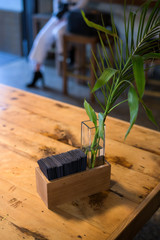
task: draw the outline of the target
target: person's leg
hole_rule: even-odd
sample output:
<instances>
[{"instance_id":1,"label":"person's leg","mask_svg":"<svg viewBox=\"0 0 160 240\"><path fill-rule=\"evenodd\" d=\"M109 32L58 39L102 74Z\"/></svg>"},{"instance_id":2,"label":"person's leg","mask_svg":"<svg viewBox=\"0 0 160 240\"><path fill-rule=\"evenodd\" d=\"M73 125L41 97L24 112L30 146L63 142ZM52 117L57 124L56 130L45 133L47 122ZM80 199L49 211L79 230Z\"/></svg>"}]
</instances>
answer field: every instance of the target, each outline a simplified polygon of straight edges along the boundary
<instances>
[{"instance_id":1,"label":"person's leg","mask_svg":"<svg viewBox=\"0 0 160 240\"><path fill-rule=\"evenodd\" d=\"M66 19L64 19L53 29L52 33L53 33L56 45L55 60L56 65L56 69L59 75L63 74L62 73L62 69L61 60L63 53L62 55L63 51L63 37L64 33L66 30L66 26L67 24Z\"/></svg>"},{"instance_id":2,"label":"person's leg","mask_svg":"<svg viewBox=\"0 0 160 240\"><path fill-rule=\"evenodd\" d=\"M63 36L66 30L67 24L67 23L66 19L62 19L64 20L61 20L61 22L59 22L53 30L52 33L54 37L56 44L56 50L58 54L62 54L63 52Z\"/></svg>"},{"instance_id":3,"label":"person's leg","mask_svg":"<svg viewBox=\"0 0 160 240\"><path fill-rule=\"evenodd\" d=\"M27 84L27 87L34 87L38 79L42 79L43 86L44 84L43 76L40 70L42 64L43 64L46 57L48 51L53 43L54 39L54 37L52 33L52 30L58 25L60 20L55 17L52 17L42 29L39 33L35 39L31 50L29 55L29 59L32 63L34 66L34 73L33 78L31 83Z\"/></svg>"},{"instance_id":4,"label":"person's leg","mask_svg":"<svg viewBox=\"0 0 160 240\"><path fill-rule=\"evenodd\" d=\"M57 17L52 17L47 23L40 31L36 37L34 41L33 45L29 54L29 60L34 63L43 64L48 50L49 50L53 42L53 36L52 32L53 30L59 22L59 19L55 18Z\"/></svg>"}]
</instances>

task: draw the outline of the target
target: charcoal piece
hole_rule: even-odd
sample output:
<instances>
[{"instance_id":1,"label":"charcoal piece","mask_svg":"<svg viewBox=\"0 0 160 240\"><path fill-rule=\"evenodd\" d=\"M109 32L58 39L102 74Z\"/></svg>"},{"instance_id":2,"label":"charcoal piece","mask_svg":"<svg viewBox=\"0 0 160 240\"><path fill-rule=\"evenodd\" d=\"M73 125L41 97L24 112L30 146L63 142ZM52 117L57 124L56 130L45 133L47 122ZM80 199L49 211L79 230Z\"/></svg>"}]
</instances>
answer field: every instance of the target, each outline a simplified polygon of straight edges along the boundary
<instances>
[{"instance_id":1,"label":"charcoal piece","mask_svg":"<svg viewBox=\"0 0 160 240\"><path fill-rule=\"evenodd\" d=\"M86 170L87 164L87 157L85 153L80 149L76 149L78 150L78 153L81 158L82 162L81 169L82 171Z\"/></svg>"},{"instance_id":2,"label":"charcoal piece","mask_svg":"<svg viewBox=\"0 0 160 240\"><path fill-rule=\"evenodd\" d=\"M82 171L86 170L87 164L87 155L80 149L79 148L79 153L82 159Z\"/></svg>"},{"instance_id":3,"label":"charcoal piece","mask_svg":"<svg viewBox=\"0 0 160 240\"><path fill-rule=\"evenodd\" d=\"M67 171L67 175L70 174L72 174L73 170L72 169L72 157L71 159L68 153L68 152L66 152L62 154L63 156L63 158L65 162L66 167L68 170Z\"/></svg>"},{"instance_id":4,"label":"charcoal piece","mask_svg":"<svg viewBox=\"0 0 160 240\"><path fill-rule=\"evenodd\" d=\"M42 159L38 161L39 167L40 165L40 168L45 175L48 179L48 180L52 180L53 179L52 172L52 167L50 161L49 162L47 158L44 159Z\"/></svg>"},{"instance_id":5,"label":"charcoal piece","mask_svg":"<svg viewBox=\"0 0 160 240\"><path fill-rule=\"evenodd\" d=\"M61 169L60 167L61 173L61 175L64 176L63 165L63 163L59 160L60 158L59 154L58 156L57 154L58 158L56 158L57 162L59 162L61 165Z\"/></svg>"},{"instance_id":6,"label":"charcoal piece","mask_svg":"<svg viewBox=\"0 0 160 240\"><path fill-rule=\"evenodd\" d=\"M75 157L70 154L70 150L69 152L67 152L65 156L70 162L70 174L76 173L75 172L75 168L74 161L76 160Z\"/></svg>"},{"instance_id":7,"label":"charcoal piece","mask_svg":"<svg viewBox=\"0 0 160 240\"><path fill-rule=\"evenodd\" d=\"M69 159L67 158L66 153L63 153L58 156L59 157L59 161L63 164L63 172L64 176L66 176L70 174L71 163Z\"/></svg>"},{"instance_id":8,"label":"charcoal piece","mask_svg":"<svg viewBox=\"0 0 160 240\"><path fill-rule=\"evenodd\" d=\"M43 159L41 159L37 161L40 168L43 173L46 177L48 179L47 167L45 163L44 164Z\"/></svg>"},{"instance_id":9,"label":"charcoal piece","mask_svg":"<svg viewBox=\"0 0 160 240\"><path fill-rule=\"evenodd\" d=\"M52 160L48 157L43 160L50 165L50 168L48 170L49 176L50 174L50 179L48 180L53 180L56 176L55 170L55 166Z\"/></svg>"},{"instance_id":10,"label":"charcoal piece","mask_svg":"<svg viewBox=\"0 0 160 240\"><path fill-rule=\"evenodd\" d=\"M50 157L48 157L44 160L48 161L52 168L51 171L52 180L51 178L52 181L54 179L57 178L56 170L56 166L57 166L54 162Z\"/></svg>"},{"instance_id":11,"label":"charcoal piece","mask_svg":"<svg viewBox=\"0 0 160 240\"><path fill-rule=\"evenodd\" d=\"M80 172L82 169L82 159L79 153L79 150L77 149L70 152L70 153L73 157L74 155L75 160L76 158L77 164L77 171L75 172Z\"/></svg>"},{"instance_id":12,"label":"charcoal piece","mask_svg":"<svg viewBox=\"0 0 160 240\"><path fill-rule=\"evenodd\" d=\"M51 156L49 157L54 164L55 166L55 178L58 178L63 177L63 167L61 163L56 159L57 155L53 155L55 156Z\"/></svg>"},{"instance_id":13,"label":"charcoal piece","mask_svg":"<svg viewBox=\"0 0 160 240\"><path fill-rule=\"evenodd\" d=\"M79 171L82 171L83 159L80 153L81 150L77 149L76 152L77 158L79 158Z\"/></svg>"},{"instance_id":14,"label":"charcoal piece","mask_svg":"<svg viewBox=\"0 0 160 240\"><path fill-rule=\"evenodd\" d=\"M44 159L42 159L38 160L38 163L41 170L48 179L48 180L52 180L58 178L82 171L86 170L87 162L87 156L79 149L75 149L77 150L73 150L60 154L51 156Z\"/></svg>"},{"instance_id":15,"label":"charcoal piece","mask_svg":"<svg viewBox=\"0 0 160 240\"><path fill-rule=\"evenodd\" d=\"M72 173L80 172L79 171L79 158L77 157L76 150L72 150L68 152L69 158L71 159Z\"/></svg>"}]
</instances>

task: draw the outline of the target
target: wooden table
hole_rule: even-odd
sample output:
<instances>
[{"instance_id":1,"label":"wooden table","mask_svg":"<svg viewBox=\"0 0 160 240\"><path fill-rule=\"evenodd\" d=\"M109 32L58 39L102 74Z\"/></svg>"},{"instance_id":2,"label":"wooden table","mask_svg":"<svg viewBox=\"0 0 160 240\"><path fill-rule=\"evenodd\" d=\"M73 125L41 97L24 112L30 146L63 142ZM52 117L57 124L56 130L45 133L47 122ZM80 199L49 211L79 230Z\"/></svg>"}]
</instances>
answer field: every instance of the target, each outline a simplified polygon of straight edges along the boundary
<instances>
[{"instance_id":1,"label":"wooden table","mask_svg":"<svg viewBox=\"0 0 160 240\"><path fill-rule=\"evenodd\" d=\"M56 206L54 211L48 210L36 192L35 171L37 164L37 160L48 155L64 152L80 146L80 127L81 121L87 119L85 112L83 109L55 101L6 86L0 84L0 150L1 154L0 163L0 238L4 240L13 239L19 240L26 239L33 239L46 240L53 239L60 240L79 239L92 240L125 239L130 240L135 234L160 206L160 133L158 132L137 126L134 127L125 143L123 141L125 133L128 127L128 123L109 117L106 123L106 158L111 164L112 169L110 190L82 199Z\"/></svg>"}]
</instances>

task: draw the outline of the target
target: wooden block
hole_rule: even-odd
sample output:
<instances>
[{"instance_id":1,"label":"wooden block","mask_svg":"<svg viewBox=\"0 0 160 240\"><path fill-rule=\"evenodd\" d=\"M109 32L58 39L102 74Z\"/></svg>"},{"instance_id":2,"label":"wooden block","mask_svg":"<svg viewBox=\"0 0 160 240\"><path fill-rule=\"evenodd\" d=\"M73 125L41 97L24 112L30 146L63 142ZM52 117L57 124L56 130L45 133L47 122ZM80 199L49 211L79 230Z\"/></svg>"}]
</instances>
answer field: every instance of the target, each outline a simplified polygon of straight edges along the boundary
<instances>
[{"instance_id":1,"label":"wooden block","mask_svg":"<svg viewBox=\"0 0 160 240\"><path fill-rule=\"evenodd\" d=\"M68 201L72 201L79 198L84 197L109 189L110 183L111 166L107 161L105 164L92 169L89 169L85 171L78 173L70 175L57 179L50 181L49 181L41 171L39 167L36 168L36 179L37 191L41 198L49 209L53 209L55 205L61 204Z\"/></svg>"}]
</instances>

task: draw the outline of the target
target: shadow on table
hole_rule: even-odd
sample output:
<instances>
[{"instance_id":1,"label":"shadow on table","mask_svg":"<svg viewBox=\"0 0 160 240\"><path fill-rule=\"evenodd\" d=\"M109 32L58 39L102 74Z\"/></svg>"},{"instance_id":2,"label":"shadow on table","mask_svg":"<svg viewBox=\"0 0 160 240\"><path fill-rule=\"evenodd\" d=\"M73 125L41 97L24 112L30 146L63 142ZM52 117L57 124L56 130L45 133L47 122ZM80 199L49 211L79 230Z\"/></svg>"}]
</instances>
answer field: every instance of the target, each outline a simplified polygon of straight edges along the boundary
<instances>
[{"instance_id":1,"label":"shadow on table","mask_svg":"<svg viewBox=\"0 0 160 240\"><path fill-rule=\"evenodd\" d=\"M98 221L102 218L112 215L115 213L115 218L119 218L119 216L116 216L116 209L123 208L127 203L127 207L128 209L130 203L132 208L134 203L130 201L125 198L122 194L112 190L112 188L116 183L115 181L111 181L111 186L109 191L105 191L80 199L67 203L55 206L52 210L54 212L60 215L66 219L73 219L77 221L87 220L88 219L93 218L98 216L99 220ZM124 192L124 190L121 185L120 188L119 186L120 192ZM110 211L112 208L112 212Z\"/></svg>"}]
</instances>

